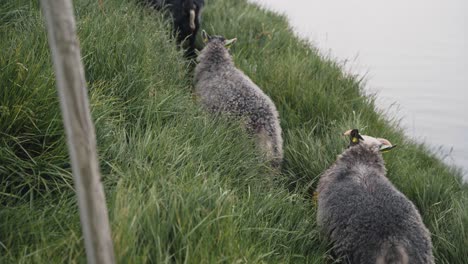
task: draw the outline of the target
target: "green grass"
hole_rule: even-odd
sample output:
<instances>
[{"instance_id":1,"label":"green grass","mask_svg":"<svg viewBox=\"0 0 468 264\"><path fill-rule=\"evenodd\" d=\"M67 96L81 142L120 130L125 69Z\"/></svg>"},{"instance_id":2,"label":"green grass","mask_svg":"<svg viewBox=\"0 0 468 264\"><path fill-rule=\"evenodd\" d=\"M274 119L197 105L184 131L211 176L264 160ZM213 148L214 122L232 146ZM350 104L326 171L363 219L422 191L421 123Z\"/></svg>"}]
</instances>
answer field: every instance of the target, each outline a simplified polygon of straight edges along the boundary
<instances>
[{"instance_id":1,"label":"green grass","mask_svg":"<svg viewBox=\"0 0 468 264\"><path fill-rule=\"evenodd\" d=\"M384 137L401 146L385 156L389 177L418 207L432 235L437 263L465 263L468 258L468 188L461 183L460 172L446 166L424 146L409 141L398 127L376 111L372 97L364 96L358 79L343 74L340 65L319 56L309 44L295 37L284 18L240 0L210 0L204 12L203 27L209 32L239 39L232 49L235 63L270 95L280 111L285 141L285 166L279 176L260 160L253 144L237 123L211 117L202 111L192 100L190 67L170 36L170 27L161 15L146 11L131 1L108 0L101 10L96 0L75 1L78 29L96 129L100 161L110 214L115 251L118 263L235 263L330 263L329 247L315 225L315 209L310 196L321 172L332 164L345 145L340 135L345 129L357 127L367 134ZM0 188L0 263L85 263L85 255L54 79L43 20L36 1L8 0L0 2Z\"/></svg>"}]
</instances>

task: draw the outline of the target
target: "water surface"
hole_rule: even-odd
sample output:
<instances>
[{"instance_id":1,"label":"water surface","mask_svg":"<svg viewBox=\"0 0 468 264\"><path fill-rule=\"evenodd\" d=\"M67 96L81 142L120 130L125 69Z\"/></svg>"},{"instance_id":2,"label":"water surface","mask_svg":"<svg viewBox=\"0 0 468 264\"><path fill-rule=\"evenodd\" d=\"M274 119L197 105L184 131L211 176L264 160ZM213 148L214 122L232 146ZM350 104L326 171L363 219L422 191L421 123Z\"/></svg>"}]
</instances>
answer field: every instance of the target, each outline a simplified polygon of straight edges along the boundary
<instances>
[{"instance_id":1,"label":"water surface","mask_svg":"<svg viewBox=\"0 0 468 264\"><path fill-rule=\"evenodd\" d=\"M365 89L371 93L377 93L377 105L392 115L402 119L401 125L406 131L407 135L421 142L425 142L440 153L445 162L462 167L465 171L465 180L468 180L468 85L468 0L394 0L390 1L376 0L250 0L284 14L289 18L291 24L300 36L307 38L318 48L322 54L331 56L341 62L346 62L346 70L365 76L366 83Z\"/></svg>"}]
</instances>

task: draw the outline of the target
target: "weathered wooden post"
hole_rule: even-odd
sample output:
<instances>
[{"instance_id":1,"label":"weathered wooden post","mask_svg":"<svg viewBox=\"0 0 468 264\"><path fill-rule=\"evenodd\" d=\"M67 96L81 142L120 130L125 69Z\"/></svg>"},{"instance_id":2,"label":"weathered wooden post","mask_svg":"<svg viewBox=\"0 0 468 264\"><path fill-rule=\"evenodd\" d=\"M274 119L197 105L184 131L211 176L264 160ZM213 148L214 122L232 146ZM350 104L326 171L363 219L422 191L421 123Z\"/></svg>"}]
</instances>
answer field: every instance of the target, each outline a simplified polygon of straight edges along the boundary
<instances>
[{"instance_id":1,"label":"weathered wooden post","mask_svg":"<svg viewBox=\"0 0 468 264\"><path fill-rule=\"evenodd\" d=\"M77 194L81 221L88 263L95 264L106 264L115 262L104 192L100 177L96 148L95 132L90 113L83 65L81 61L79 43L77 38L75 22L71 0L41 0L41 7L46 20L49 44L51 50L60 102L65 127L75 186Z\"/></svg>"}]
</instances>

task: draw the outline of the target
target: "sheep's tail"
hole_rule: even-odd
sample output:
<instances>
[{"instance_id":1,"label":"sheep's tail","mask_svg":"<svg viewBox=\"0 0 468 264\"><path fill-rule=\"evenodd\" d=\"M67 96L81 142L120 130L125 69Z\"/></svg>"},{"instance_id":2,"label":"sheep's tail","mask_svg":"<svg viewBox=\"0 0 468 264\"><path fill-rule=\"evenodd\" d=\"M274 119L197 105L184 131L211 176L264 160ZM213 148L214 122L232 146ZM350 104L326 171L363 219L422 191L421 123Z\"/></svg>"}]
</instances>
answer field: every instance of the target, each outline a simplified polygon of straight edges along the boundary
<instances>
[{"instance_id":1,"label":"sheep's tail","mask_svg":"<svg viewBox=\"0 0 468 264\"><path fill-rule=\"evenodd\" d=\"M376 260L376 264L408 264L409 260L407 252L404 246L398 243L384 243L381 248L380 254L378 256Z\"/></svg>"}]
</instances>

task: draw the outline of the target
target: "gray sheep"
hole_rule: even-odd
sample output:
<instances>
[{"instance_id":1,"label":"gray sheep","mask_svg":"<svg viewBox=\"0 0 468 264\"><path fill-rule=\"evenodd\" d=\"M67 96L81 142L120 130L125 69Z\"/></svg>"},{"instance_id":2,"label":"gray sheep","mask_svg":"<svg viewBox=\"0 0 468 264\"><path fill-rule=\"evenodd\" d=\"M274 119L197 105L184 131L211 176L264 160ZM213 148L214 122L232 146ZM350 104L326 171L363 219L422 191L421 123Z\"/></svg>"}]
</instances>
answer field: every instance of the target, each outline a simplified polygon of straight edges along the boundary
<instances>
[{"instance_id":1,"label":"gray sheep","mask_svg":"<svg viewBox=\"0 0 468 264\"><path fill-rule=\"evenodd\" d=\"M319 225L334 245L333 252L344 258L348 263L373 264L405 264L434 263L430 233L425 226L417 209L412 202L396 189L386 177L386 171L381 151L393 148L388 140L359 135L357 129L345 132L351 137L351 143L348 149L338 156L337 161L320 178L317 190L318 201L317 220Z\"/></svg>"},{"instance_id":2,"label":"gray sheep","mask_svg":"<svg viewBox=\"0 0 468 264\"><path fill-rule=\"evenodd\" d=\"M206 45L197 58L199 62L195 69L194 78L196 97L207 110L213 113L221 113L240 118L245 120L246 128L249 133L255 137L258 146L265 154L267 159L272 162L273 166L279 167L283 158L282 139L279 115L274 104L270 98L247 76L240 70L236 68L228 51L228 46L235 42L237 39L227 40L220 36L210 36L203 30L202 35Z\"/></svg>"}]
</instances>

